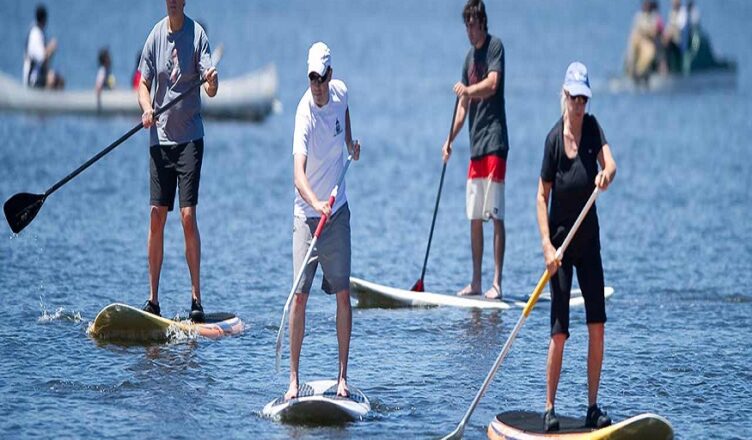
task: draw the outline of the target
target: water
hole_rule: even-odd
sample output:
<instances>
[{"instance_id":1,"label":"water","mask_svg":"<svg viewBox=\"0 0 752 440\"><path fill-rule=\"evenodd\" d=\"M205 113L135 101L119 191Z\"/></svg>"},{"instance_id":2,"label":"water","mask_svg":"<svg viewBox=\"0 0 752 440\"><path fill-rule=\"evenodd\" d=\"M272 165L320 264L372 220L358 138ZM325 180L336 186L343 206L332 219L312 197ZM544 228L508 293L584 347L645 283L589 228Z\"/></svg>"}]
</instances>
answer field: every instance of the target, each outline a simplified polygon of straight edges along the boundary
<instances>
[{"instance_id":1,"label":"water","mask_svg":"<svg viewBox=\"0 0 752 440\"><path fill-rule=\"evenodd\" d=\"M199 218L203 244L202 285L207 309L237 312L249 326L243 335L218 341L192 339L152 346L100 345L87 336L86 327L100 309L113 301L142 304L148 293L145 247L148 212L146 134L141 132L52 196L31 225L17 237L6 228L0 246L0 286L5 314L0 326L0 431L3 437L130 437L134 436L264 438L432 438L450 432L462 417L518 317L518 312L477 312L447 308L427 310L355 310L349 379L371 398L374 410L368 420L341 428L297 428L260 418L260 408L287 388L287 369L274 372L274 338L291 280L292 161L290 156L294 109L306 86L306 48L318 38L330 43L335 74L349 83L354 134L363 144L362 158L348 172L348 191L352 212L354 276L408 289L419 276L441 167L439 156L453 102L449 87L457 80L468 45L459 16L462 2L334 1L188 2L187 13L207 23L211 42L226 45L219 73L226 79L273 61L279 69L283 112L258 125L208 121ZM619 167L616 183L598 200L606 279L617 291L607 305L609 317L600 401L616 420L649 410L669 418L679 438L752 438L752 379L748 335L752 327L752 235L748 220L752 211L750 151L752 100L751 4L743 0L699 4L716 51L737 58L740 83L735 91L706 90L684 95L610 95L601 89L608 75L618 70L635 2L489 2L490 32L502 36L507 52L507 108L511 147L506 198L508 241L503 290L520 295L530 292L542 269L534 200L544 137L558 116L558 92L566 65L576 58L589 65L596 93L590 107L603 126ZM0 199L20 191L42 192L138 122L129 118L98 119L0 114ZM50 3L49 32L60 40L54 66L64 72L70 88L93 87L97 48L108 44L119 84L127 84L136 51L165 9L161 2ZM466 429L466 438L483 438L488 423L499 410L544 408L548 310L542 304L535 309ZM426 280L429 290L449 293L470 279L469 226L463 215L468 135L461 133L448 169ZM335 301L316 291L311 298L301 371L304 381L336 376ZM556 407L560 413L584 415L586 402L585 361L587 340L583 312L575 310ZM189 284L179 222L173 213L168 220L161 298L163 310L170 316L189 308ZM34 2L2 1L0 70L19 76L25 31L33 15ZM492 276L490 248L486 246L485 286Z\"/></svg>"}]
</instances>

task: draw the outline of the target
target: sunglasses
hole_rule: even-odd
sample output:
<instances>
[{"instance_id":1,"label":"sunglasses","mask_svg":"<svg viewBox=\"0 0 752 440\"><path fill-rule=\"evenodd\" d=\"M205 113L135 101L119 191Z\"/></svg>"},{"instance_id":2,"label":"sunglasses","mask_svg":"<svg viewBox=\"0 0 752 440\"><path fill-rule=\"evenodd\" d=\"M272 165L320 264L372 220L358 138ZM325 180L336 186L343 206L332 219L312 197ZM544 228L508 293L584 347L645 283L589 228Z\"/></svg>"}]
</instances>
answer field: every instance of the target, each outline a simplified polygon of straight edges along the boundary
<instances>
[{"instance_id":1,"label":"sunglasses","mask_svg":"<svg viewBox=\"0 0 752 440\"><path fill-rule=\"evenodd\" d=\"M581 95L575 96L569 95L569 99L573 101L578 103L587 104L587 103L589 99L587 96L583 96Z\"/></svg>"},{"instance_id":2,"label":"sunglasses","mask_svg":"<svg viewBox=\"0 0 752 440\"><path fill-rule=\"evenodd\" d=\"M309 79L311 83L314 83L320 85L324 83L328 80L329 72L328 68L326 72L323 76L322 76L314 72L310 73L309 75Z\"/></svg>"}]
</instances>

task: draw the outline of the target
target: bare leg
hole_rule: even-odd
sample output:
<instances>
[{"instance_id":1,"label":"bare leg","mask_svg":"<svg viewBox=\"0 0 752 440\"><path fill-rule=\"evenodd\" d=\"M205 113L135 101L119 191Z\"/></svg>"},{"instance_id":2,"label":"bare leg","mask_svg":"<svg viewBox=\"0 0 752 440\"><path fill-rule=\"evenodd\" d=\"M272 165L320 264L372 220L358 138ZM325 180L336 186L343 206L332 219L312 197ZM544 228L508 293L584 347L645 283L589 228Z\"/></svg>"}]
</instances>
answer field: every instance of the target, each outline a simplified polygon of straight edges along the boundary
<instances>
[{"instance_id":1,"label":"bare leg","mask_svg":"<svg viewBox=\"0 0 752 440\"><path fill-rule=\"evenodd\" d=\"M197 223L196 210L196 206L187 207L181 208L181 219L184 233L185 243L185 254L191 278L192 294L192 299L196 299L201 304L200 279L201 241Z\"/></svg>"},{"instance_id":2,"label":"bare leg","mask_svg":"<svg viewBox=\"0 0 752 440\"><path fill-rule=\"evenodd\" d=\"M493 219L494 229L494 275L492 287L486 294L486 298L495 299L502 299L502 291L501 287L502 283L502 277L505 248L505 224L503 220Z\"/></svg>"},{"instance_id":3,"label":"bare leg","mask_svg":"<svg viewBox=\"0 0 752 440\"><path fill-rule=\"evenodd\" d=\"M482 220L471 220L471 237L472 267L473 265L471 283L457 293L460 296L474 295L482 293L481 271L482 267L483 247L483 224Z\"/></svg>"},{"instance_id":4,"label":"bare leg","mask_svg":"<svg viewBox=\"0 0 752 440\"><path fill-rule=\"evenodd\" d=\"M309 295L299 292L295 294L290 311L289 323L290 341L290 384L287 392L285 395L285 400L296 398L298 394L299 380L298 374L299 370L299 361L305 330L305 312L308 296Z\"/></svg>"},{"instance_id":5,"label":"bare leg","mask_svg":"<svg viewBox=\"0 0 752 440\"><path fill-rule=\"evenodd\" d=\"M555 399L559 381L562 365L563 355L563 351L566 340L566 334L562 333L557 333L551 337L548 353L547 364L547 378L546 401L546 410L553 408L555 403Z\"/></svg>"},{"instance_id":6,"label":"bare leg","mask_svg":"<svg viewBox=\"0 0 752 440\"><path fill-rule=\"evenodd\" d=\"M593 323L588 325L589 341L587 366L588 372L588 407L594 405L597 401L597 397L604 352L604 323Z\"/></svg>"},{"instance_id":7,"label":"bare leg","mask_svg":"<svg viewBox=\"0 0 752 440\"><path fill-rule=\"evenodd\" d=\"M349 396L349 390L347 386L347 371L349 355L349 349L352 327L352 316L349 289L345 289L336 293L337 301L337 308L336 323L339 354L338 358L339 362L338 385L337 395L344 397Z\"/></svg>"},{"instance_id":8,"label":"bare leg","mask_svg":"<svg viewBox=\"0 0 752 440\"><path fill-rule=\"evenodd\" d=\"M151 206L150 213L150 226L147 241L147 246L148 264L150 288L150 296L149 300L154 304L158 304L158 296L159 282L163 258L164 229L168 211L167 206Z\"/></svg>"}]
</instances>

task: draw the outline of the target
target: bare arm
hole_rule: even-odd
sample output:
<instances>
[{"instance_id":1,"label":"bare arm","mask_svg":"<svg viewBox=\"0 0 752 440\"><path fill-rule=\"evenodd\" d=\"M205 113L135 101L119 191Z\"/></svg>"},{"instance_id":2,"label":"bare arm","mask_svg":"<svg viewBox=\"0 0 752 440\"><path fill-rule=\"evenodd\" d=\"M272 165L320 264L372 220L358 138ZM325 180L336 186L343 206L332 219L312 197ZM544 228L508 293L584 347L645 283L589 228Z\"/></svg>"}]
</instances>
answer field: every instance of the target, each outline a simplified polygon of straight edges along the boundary
<instances>
[{"instance_id":1,"label":"bare arm","mask_svg":"<svg viewBox=\"0 0 752 440\"><path fill-rule=\"evenodd\" d=\"M615 177L617 168L608 144L604 144L597 158L602 170L596 175L595 184L597 186L602 190L606 190Z\"/></svg>"},{"instance_id":2,"label":"bare arm","mask_svg":"<svg viewBox=\"0 0 752 440\"><path fill-rule=\"evenodd\" d=\"M207 81L204 86L206 92L209 97L213 97L217 94L218 88L218 74L215 68L211 67L206 71L205 77Z\"/></svg>"},{"instance_id":3,"label":"bare arm","mask_svg":"<svg viewBox=\"0 0 752 440\"><path fill-rule=\"evenodd\" d=\"M499 79L499 72L495 71L491 71L483 80L473 85L467 86L459 82L456 84L454 90L457 95L473 99L485 99L494 95L498 89Z\"/></svg>"},{"instance_id":4,"label":"bare arm","mask_svg":"<svg viewBox=\"0 0 752 440\"><path fill-rule=\"evenodd\" d=\"M322 201L319 200L311 188L305 172L306 170L307 157L305 154L297 153L294 156L294 183L296 188L304 201L314 208L315 210L323 215L331 215L331 206L329 206L328 200Z\"/></svg>"},{"instance_id":5,"label":"bare arm","mask_svg":"<svg viewBox=\"0 0 752 440\"><path fill-rule=\"evenodd\" d=\"M345 120L346 124L345 131L345 140L347 149L349 154L353 155L353 160L359 160L360 149L360 145L358 140L353 141L352 137L352 133L350 119L349 106L346 111L346 115Z\"/></svg>"},{"instance_id":6,"label":"bare arm","mask_svg":"<svg viewBox=\"0 0 752 440\"><path fill-rule=\"evenodd\" d=\"M553 246L550 240L550 236L548 210L548 204L552 186L552 182L546 182L539 178L539 182L537 194L537 216L542 248L547 269L552 276L555 273L560 265L560 261L556 260L555 256L556 250Z\"/></svg>"},{"instance_id":7,"label":"bare arm","mask_svg":"<svg viewBox=\"0 0 752 440\"><path fill-rule=\"evenodd\" d=\"M467 114L467 107L470 100L466 97L458 97L459 100L449 136L445 141L442 150L442 157L444 162L447 162L452 152L452 143L461 130Z\"/></svg>"},{"instance_id":8,"label":"bare arm","mask_svg":"<svg viewBox=\"0 0 752 440\"><path fill-rule=\"evenodd\" d=\"M151 104L151 98L150 94L151 82L146 80L142 75L140 85L139 83L138 94L139 104L142 110L142 122L145 128L150 128L154 123L154 111Z\"/></svg>"}]
</instances>

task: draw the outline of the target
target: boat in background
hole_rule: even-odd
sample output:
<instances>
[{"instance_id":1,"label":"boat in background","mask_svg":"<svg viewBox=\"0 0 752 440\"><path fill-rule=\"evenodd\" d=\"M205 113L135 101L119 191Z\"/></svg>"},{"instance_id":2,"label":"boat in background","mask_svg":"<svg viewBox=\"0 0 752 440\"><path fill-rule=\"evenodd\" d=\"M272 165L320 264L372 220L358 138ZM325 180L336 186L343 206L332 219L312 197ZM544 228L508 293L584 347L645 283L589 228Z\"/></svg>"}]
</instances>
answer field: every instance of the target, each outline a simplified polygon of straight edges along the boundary
<instances>
[{"instance_id":1,"label":"boat in background","mask_svg":"<svg viewBox=\"0 0 752 440\"><path fill-rule=\"evenodd\" d=\"M668 60L668 73L659 72L656 66L644 76L636 78L625 75L610 78L608 82L608 90L613 93L634 92L686 92L699 90L722 89L735 89L737 81L737 63L733 60L716 57L713 53L708 35L698 28L692 35L688 48L684 54Z\"/></svg>"},{"instance_id":2,"label":"boat in background","mask_svg":"<svg viewBox=\"0 0 752 440\"><path fill-rule=\"evenodd\" d=\"M10 76L0 73L0 110L9 111L21 111L40 114L77 114L97 116L126 115L140 116L142 112L138 104L137 92L132 89L115 89L102 92L99 103L94 90L47 90L27 88ZM221 80L219 92L214 98L209 98L202 91L202 115L206 118L261 121L279 106L277 98L278 79L275 64L270 64L260 69L249 73L243 76Z\"/></svg>"}]
</instances>

